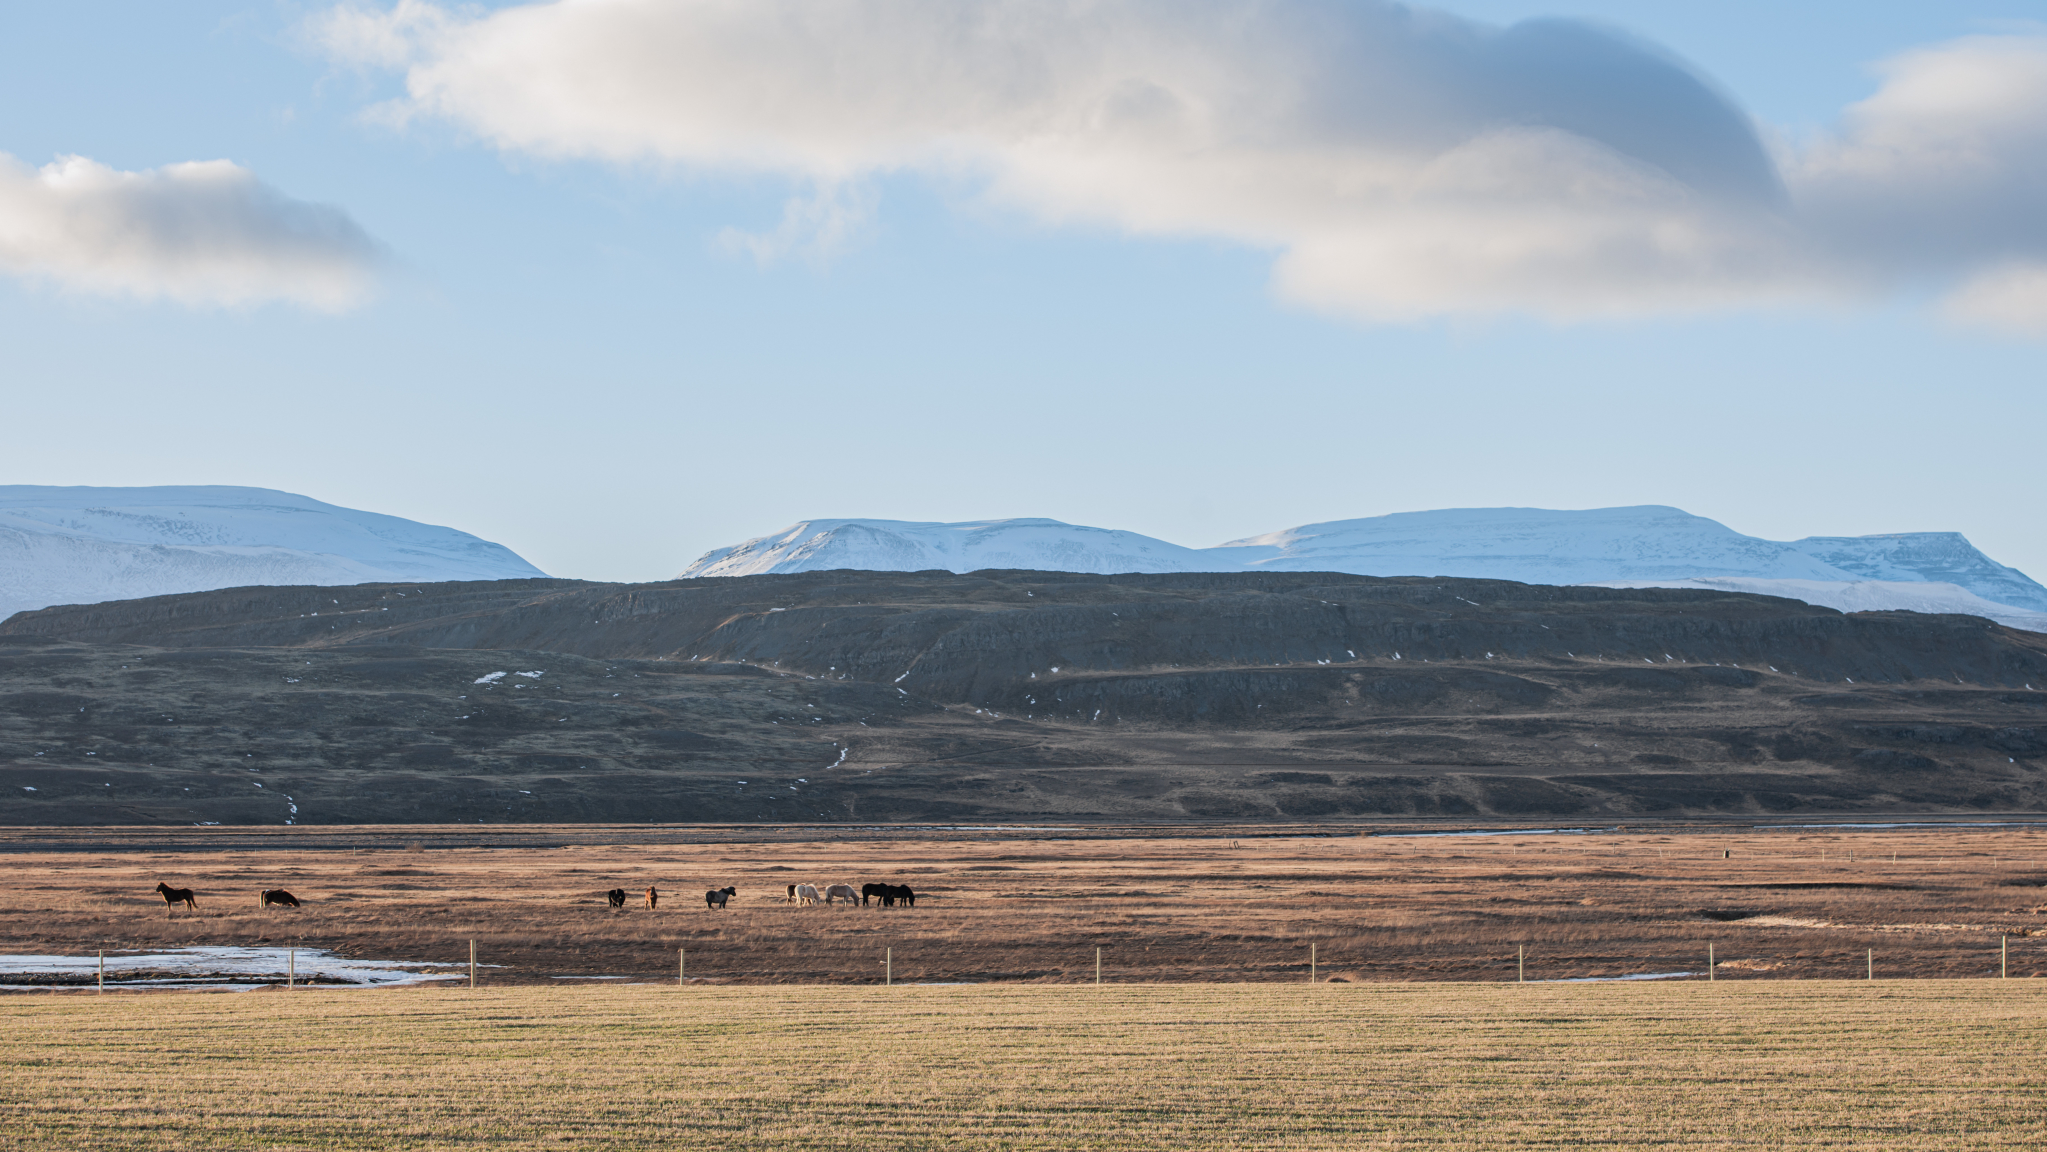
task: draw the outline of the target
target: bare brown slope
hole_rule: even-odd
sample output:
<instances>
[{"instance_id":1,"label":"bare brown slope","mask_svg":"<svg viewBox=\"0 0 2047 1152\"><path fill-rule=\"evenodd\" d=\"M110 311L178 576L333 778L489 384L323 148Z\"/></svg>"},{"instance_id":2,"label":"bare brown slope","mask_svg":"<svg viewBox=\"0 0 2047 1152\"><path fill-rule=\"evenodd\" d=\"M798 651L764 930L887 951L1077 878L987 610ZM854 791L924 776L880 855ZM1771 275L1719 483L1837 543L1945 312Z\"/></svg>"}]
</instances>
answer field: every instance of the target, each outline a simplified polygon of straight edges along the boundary
<instances>
[{"instance_id":1,"label":"bare brown slope","mask_svg":"<svg viewBox=\"0 0 2047 1152\"><path fill-rule=\"evenodd\" d=\"M627 586L558 581L236 590L17 614L0 631L0 821L282 820L288 793L305 821L626 819L719 820L1320 818L1369 815L2024 810L2047 806L2036 761L2047 754L2047 639L1966 617L1839 613L1786 600L1705 592L1534 587L1502 582L1303 574L1124 576L843 572ZM546 677L473 684L489 671L545 670Z\"/></svg>"}]
</instances>

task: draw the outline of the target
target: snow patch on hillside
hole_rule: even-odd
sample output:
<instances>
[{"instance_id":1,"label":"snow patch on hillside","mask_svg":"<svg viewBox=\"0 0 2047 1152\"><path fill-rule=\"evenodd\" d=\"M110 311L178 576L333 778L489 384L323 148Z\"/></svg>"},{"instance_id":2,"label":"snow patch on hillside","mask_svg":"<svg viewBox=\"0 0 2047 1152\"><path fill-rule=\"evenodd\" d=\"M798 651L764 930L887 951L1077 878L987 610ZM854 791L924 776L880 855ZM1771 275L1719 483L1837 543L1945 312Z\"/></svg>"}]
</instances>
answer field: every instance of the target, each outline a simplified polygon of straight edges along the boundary
<instances>
[{"instance_id":1,"label":"snow patch on hillside","mask_svg":"<svg viewBox=\"0 0 2047 1152\"><path fill-rule=\"evenodd\" d=\"M456 530L332 505L293 494L264 489L220 486L113 487L0 486L0 616L55 604L89 603L238 586L532 578L546 575L506 548Z\"/></svg>"}]
</instances>

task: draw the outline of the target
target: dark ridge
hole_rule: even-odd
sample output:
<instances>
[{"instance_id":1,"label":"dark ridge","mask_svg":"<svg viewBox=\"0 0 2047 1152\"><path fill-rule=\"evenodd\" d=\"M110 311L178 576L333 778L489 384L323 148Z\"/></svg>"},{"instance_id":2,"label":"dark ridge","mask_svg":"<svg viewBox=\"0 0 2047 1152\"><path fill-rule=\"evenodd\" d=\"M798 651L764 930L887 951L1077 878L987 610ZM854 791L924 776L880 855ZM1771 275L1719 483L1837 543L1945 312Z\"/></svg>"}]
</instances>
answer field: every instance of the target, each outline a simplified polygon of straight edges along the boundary
<instances>
[{"instance_id":1,"label":"dark ridge","mask_svg":"<svg viewBox=\"0 0 2047 1152\"><path fill-rule=\"evenodd\" d=\"M2047 799L2047 638L1971 617L1834 611L1784 599L1709 591L1532 586L1499 581L1296 573L1121 575L837 572L623 585L560 580L238 589L19 613L0 625L0 817L22 823L486 821L1304 820L1557 815L1579 817L2037 811Z\"/></svg>"}]
</instances>

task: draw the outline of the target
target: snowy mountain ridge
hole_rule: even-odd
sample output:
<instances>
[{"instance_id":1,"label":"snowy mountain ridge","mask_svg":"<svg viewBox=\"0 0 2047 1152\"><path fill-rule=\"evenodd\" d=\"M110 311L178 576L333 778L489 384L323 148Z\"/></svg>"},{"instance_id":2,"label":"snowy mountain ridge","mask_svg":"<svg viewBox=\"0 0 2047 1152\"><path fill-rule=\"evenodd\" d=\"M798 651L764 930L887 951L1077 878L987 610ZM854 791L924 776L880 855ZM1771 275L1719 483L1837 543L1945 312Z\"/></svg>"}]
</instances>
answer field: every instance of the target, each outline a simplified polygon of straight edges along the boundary
<instances>
[{"instance_id":1,"label":"snowy mountain ridge","mask_svg":"<svg viewBox=\"0 0 2047 1152\"><path fill-rule=\"evenodd\" d=\"M1131 532L1070 525L1040 518L949 523L853 519L814 520L706 554L679 574L684 578L845 569L896 571L1016 568L1098 573L1204 571L1328 571L1385 576L1411 575L1492 578L1539 584L1606 584L1612 586L1705 586L1780 595L1852 611L1887 608L1973 613L2047 631L2047 588L1982 554L1957 533L1916 533L1866 537L1811 537L1791 543L1762 540L1675 508L1654 505L1575 511L1514 508L1436 510L1309 524L1195 550Z\"/></svg>"},{"instance_id":2,"label":"snowy mountain ridge","mask_svg":"<svg viewBox=\"0 0 2047 1152\"><path fill-rule=\"evenodd\" d=\"M2018 570L1995 562L1979 551L1959 532L1920 532L1851 537L1806 537L1789 545L1833 566L1873 581L1943 581L1967 588L1985 599L2038 612L2047 612L2047 590Z\"/></svg>"},{"instance_id":3,"label":"snowy mountain ridge","mask_svg":"<svg viewBox=\"0 0 2047 1152\"><path fill-rule=\"evenodd\" d=\"M1078 526L1047 519L1019 518L951 523L840 519L802 521L777 533L706 553L681 574L683 579L698 576L733 576L846 568L891 571L945 570L958 572L1000 568L1102 573L1129 572L1218 571L1206 553L1131 532Z\"/></svg>"},{"instance_id":4,"label":"snowy mountain ridge","mask_svg":"<svg viewBox=\"0 0 2047 1152\"><path fill-rule=\"evenodd\" d=\"M546 575L505 547L456 530L338 506L275 490L227 486L174 486L127 488L0 485L0 616L59 603L89 603L235 586L530 578Z\"/></svg>"}]
</instances>

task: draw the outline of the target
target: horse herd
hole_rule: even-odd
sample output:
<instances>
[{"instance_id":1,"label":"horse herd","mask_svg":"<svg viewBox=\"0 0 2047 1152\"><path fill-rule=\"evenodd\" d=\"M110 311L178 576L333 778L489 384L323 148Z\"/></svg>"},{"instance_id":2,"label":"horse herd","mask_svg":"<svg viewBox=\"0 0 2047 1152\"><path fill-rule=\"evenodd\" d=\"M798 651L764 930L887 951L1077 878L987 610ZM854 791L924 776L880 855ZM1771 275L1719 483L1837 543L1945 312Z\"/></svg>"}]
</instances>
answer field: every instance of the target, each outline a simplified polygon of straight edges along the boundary
<instances>
[{"instance_id":1,"label":"horse herd","mask_svg":"<svg viewBox=\"0 0 2047 1152\"><path fill-rule=\"evenodd\" d=\"M847 883L818 886L807 884L787 884L785 902L802 906L836 903L839 899L850 905L857 898L860 905L867 906L871 899L884 908L899 905L915 908L915 893L908 885L867 883L857 892ZM168 916L181 903L196 912L196 898L193 889L171 887L160 880L155 890L166 902ZM259 893L259 908L275 906L301 907L301 900L284 889L266 889ZM706 910L724 910L737 889L730 886L705 892ZM620 910L626 906L628 895L625 889L615 887L606 893L609 909ZM644 893L645 906L649 911L657 908L660 896L658 888L650 887Z\"/></svg>"},{"instance_id":2,"label":"horse herd","mask_svg":"<svg viewBox=\"0 0 2047 1152\"><path fill-rule=\"evenodd\" d=\"M900 903L908 907L915 907L915 894L909 886L874 883L865 884L857 893L849 884L830 884L820 890L817 886L806 884L790 884L786 886L785 902L806 906L821 903L829 905L842 899L849 905L857 898L860 905L867 906L871 899L883 907L893 907Z\"/></svg>"}]
</instances>

